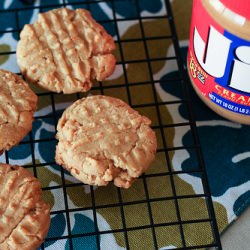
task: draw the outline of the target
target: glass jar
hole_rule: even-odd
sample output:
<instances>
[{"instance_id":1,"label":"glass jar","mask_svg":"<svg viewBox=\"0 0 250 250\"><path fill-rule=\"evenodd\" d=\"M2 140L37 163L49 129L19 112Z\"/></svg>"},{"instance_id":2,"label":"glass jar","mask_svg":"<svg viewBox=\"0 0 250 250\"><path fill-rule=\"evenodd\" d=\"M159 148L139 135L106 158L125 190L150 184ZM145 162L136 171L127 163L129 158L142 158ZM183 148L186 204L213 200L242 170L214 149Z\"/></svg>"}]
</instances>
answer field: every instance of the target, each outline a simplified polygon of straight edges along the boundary
<instances>
[{"instance_id":1,"label":"glass jar","mask_svg":"<svg viewBox=\"0 0 250 250\"><path fill-rule=\"evenodd\" d=\"M244 124L250 124L250 0L193 0L193 7L192 20L190 30L190 38L187 62L188 62L188 71L192 85L203 102L218 114L230 120Z\"/></svg>"}]
</instances>

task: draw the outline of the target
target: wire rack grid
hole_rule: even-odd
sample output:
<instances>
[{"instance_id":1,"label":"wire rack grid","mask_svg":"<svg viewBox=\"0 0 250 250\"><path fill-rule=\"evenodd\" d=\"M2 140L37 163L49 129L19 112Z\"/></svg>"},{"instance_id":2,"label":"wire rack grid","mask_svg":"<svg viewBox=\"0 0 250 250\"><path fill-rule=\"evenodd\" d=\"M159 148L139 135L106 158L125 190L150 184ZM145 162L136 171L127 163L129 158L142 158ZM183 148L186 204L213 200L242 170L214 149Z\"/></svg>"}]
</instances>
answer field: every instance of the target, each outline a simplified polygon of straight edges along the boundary
<instances>
[{"instance_id":1,"label":"wire rack grid","mask_svg":"<svg viewBox=\"0 0 250 250\"><path fill-rule=\"evenodd\" d=\"M41 12L60 7L69 7L74 8L83 7L92 11L94 5L106 3L111 9L110 18L98 21L106 27L110 22L114 31L118 54L117 65L123 73L123 83L111 84L99 82L90 92L94 93L113 95L117 93L135 109L154 108L157 122L153 125L153 129L157 131L158 137L162 142L156 153L163 155L165 159L165 171L151 172L145 174L139 178L144 194L143 198L130 201L124 199L124 191L118 188L111 186L112 192L116 193L117 199L113 200L109 198L107 204L99 204L95 188L89 187L90 196L88 204L84 206L72 207L68 200L68 193L70 188L87 187L81 183L68 181L68 177L66 171L56 165L53 159L42 162L37 160L37 154L36 150L39 146L46 151L46 145L56 143L54 136L58 119L63 111L58 112L57 98L64 99L63 95L49 92L37 91L40 104L45 100L50 104L51 110L50 114L44 114L36 113L34 122L50 121L51 128L54 132L49 138L37 138L32 131L14 151L6 152L2 158L7 163L13 163L16 150L22 151L22 147L29 147L30 164L25 164L26 168L31 170L38 179L42 178L39 174L40 170L48 166L54 166L60 174L61 183L57 185L51 185L43 186L43 192L52 192L59 189L62 191L62 198L63 208L55 209L50 212L52 217L59 214L64 214L66 219L67 233L59 236L48 236L40 249L46 249L46 243L62 240L67 240L69 249L78 249L74 243L75 239L89 237L96 242L96 249L103 249L101 242L101 236L111 234L119 234L123 236L125 249L136 249L131 242L131 235L137 232L143 234L144 230L148 231L152 240L152 247L148 248L159 249L158 232L175 226L180 236L180 244L176 249L202 249L210 247L221 249L221 245L214 211L202 154L198 136L189 99L187 84L187 75L183 63L170 1L162 1L166 13L155 16L146 14L142 15L140 9L143 2L138 0L80 1L44 1L44 5L34 5L32 1L22 1L25 5L18 8L10 8L6 10L0 10L0 15L8 14L16 20L13 28L0 30L1 35L8 34L19 34L24 24L19 14L34 10ZM183 95L182 100L159 100L156 87L159 82L153 75L153 63L159 61L174 61L178 67L179 76L170 80L166 80L163 84L180 82L179 88ZM175 177L184 174L189 174L193 172L199 173L203 192L199 194L179 194L178 188ZM198 198L205 199L207 218L197 219L183 219L183 209L180 204L182 200L194 200ZM197 161L197 168L189 171L175 170L172 166L172 153L183 150L191 150L195 153ZM186 126L192 133L194 144L188 147L169 145L168 138L165 134L167 128L174 129ZM73 233L72 228L71 213L89 211L93 213L94 228L91 232ZM99 229L98 212L102 209L115 209L119 210L121 221L121 228L105 230ZM193 245L188 242L188 226L201 224L206 223L210 225L212 238L204 243ZM162 109L169 106L183 104L187 111L189 119L187 122L171 123L166 123ZM174 221L157 222L153 214L153 204L157 202L164 202L171 201L176 217ZM142 204L146 206L149 221L146 225L128 224L126 208ZM150 178L167 177L173 194L160 197L152 197L149 182ZM152 57L149 45L150 41L167 41L173 44L174 56ZM171 33L158 35L148 36L144 23L152 19L165 21ZM148 79L143 81L137 80L132 82L126 65L144 63L148 73ZM137 22L141 37L122 38L119 27L120 22ZM125 18L115 14L118 2L132 2L134 10L134 16ZM140 91L151 91L152 101L134 104L133 87L140 87ZM142 59L128 57L125 47L128 43L133 43L143 48L145 53ZM1 52L0 57L6 56L15 57L15 50ZM74 100L81 98L82 94L75 94ZM158 213L166 213L166 211L158 211Z\"/></svg>"}]
</instances>

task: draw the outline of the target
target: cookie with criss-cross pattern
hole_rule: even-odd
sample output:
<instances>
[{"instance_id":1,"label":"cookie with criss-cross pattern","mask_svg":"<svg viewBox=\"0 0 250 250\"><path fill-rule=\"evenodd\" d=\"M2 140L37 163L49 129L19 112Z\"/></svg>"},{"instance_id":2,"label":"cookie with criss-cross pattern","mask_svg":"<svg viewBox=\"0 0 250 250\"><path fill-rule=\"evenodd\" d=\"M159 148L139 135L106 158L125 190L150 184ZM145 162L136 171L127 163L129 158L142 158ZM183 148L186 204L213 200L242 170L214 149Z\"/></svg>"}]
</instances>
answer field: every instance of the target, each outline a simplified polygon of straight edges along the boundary
<instances>
[{"instance_id":1,"label":"cookie with criss-cross pattern","mask_svg":"<svg viewBox=\"0 0 250 250\"><path fill-rule=\"evenodd\" d=\"M13 249L32 250L36 249L43 241L48 232L50 221L50 206L42 200L42 192L39 181L27 170L19 166L13 166L6 164L0 164L0 249Z\"/></svg>"},{"instance_id":2,"label":"cookie with criss-cross pattern","mask_svg":"<svg viewBox=\"0 0 250 250\"><path fill-rule=\"evenodd\" d=\"M21 78L17 75L11 72L0 69L0 153L11 148L22 140L32 128L33 116L35 111L37 107L37 97L29 87L27 83Z\"/></svg>"},{"instance_id":3,"label":"cookie with criss-cross pattern","mask_svg":"<svg viewBox=\"0 0 250 250\"><path fill-rule=\"evenodd\" d=\"M25 25L20 35L20 39L17 46L17 61L22 73L30 82L35 83L48 90L55 92L71 93L88 91L92 86L94 78L99 81L103 80L113 73L115 66L115 58L111 53L115 48L115 44L111 36L106 32L102 26L95 21L87 10L81 9L72 10L65 8L60 8L49 11L45 13L39 14L38 19L34 24Z\"/></svg>"},{"instance_id":4,"label":"cookie with criss-cross pattern","mask_svg":"<svg viewBox=\"0 0 250 250\"><path fill-rule=\"evenodd\" d=\"M118 99L106 96L91 96L77 101L65 110L59 122L57 128L57 137L59 141L56 150L56 161L71 173L75 177L84 183L92 185L106 185L112 180L116 186L126 188L130 187L133 181L148 169L155 156L157 145L155 133L150 127L151 121L146 117L141 115L124 102Z\"/></svg>"}]
</instances>

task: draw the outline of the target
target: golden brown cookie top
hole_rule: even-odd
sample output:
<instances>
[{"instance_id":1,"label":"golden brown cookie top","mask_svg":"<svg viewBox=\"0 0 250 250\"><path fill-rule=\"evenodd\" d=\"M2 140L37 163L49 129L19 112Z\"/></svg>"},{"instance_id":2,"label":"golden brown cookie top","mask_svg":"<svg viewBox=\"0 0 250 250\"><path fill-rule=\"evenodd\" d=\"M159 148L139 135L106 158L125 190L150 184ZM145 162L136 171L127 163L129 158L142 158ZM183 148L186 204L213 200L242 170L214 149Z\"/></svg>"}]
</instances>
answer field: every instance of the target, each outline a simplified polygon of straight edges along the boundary
<instances>
[{"instance_id":1,"label":"golden brown cookie top","mask_svg":"<svg viewBox=\"0 0 250 250\"><path fill-rule=\"evenodd\" d=\"M50 206L42 200L42 193L39 182L36 178L32 176L30 172L23 168L18 166L13 166L6 164L0 164L0 249L13 249L32 250L37 248L43 241L48 231L50 223Z\"/></svg>"},{"instance_id":2,"label":"golden brown cookie top","mask_svg":"<svg viewBox=\"0 0 250 250\"><path fill-rule=\"evenodd\" d=\"M59 121L57 128L57 137L59 141L56 154L56 161L67 169L77 178L87 184L100 185L107 185L109 181L114 180L114 184L118 186L127 188L131 185L133 180L147 170L155 155L157 145L155 133L150 127L151 121L146 117L141 115L124 102L118 99L106 96L91 96L77 101L66 110Z\"/></svg>"},{"instance_id":3,"label":"golden brown cookie top","mask_svg":"<svg viewBox=\"0 0 250 250\"><path fill-rule=\"evenodd\" d=\"M29 87L27 83L21 78L15 74L11 72L0 69L0 151L5 150L9 150L13 146L19 143L32 128L33 115L36 109L37 105L37 97Z\"/></svg>"},{"instance_id":4,"label":"golden brown cookie top","mask_svg":"<svg viewBox=\"0 0 250 250\"><path fill-rule=\"evenodd\" d=\"M110 53L115 49L115 45L111 36L107 34L103 27L95 21L87 10L81 9L72 10L65 8L60 8L49 11L45 13L39 14L38 19L34 24L25 25L20 35L20 40L17 47L17 61L24 76L31 82L36 83L42 87L51 91L68 93L85 92L89 90L92 86L92 81L95 79L101 81L113 73L115 66L115 57Z\"/></svg>"}]
</instances>

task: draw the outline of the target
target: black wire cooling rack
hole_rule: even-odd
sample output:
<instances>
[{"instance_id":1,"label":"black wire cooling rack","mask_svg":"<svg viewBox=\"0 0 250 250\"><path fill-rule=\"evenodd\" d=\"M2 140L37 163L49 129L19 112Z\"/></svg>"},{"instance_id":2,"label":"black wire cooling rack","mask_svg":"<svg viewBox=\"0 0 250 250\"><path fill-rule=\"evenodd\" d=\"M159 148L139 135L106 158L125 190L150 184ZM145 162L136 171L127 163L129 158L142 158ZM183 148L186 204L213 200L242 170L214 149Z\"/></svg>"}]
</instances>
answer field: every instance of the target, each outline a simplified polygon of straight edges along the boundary
<instances>
[{"instance_id":1,"label":"black wire cooling rack","mask_svg":"<svg viewBox=\"0 0 250 250\"><path fill-rule=\"evenodd\" d=\"M217 249L221 249L221 245L214 211L202 154L195 123L192 112L192 108L190 104L187 86L187 74L182 61L180 48L178 43L178 39L170 1L161 1L165 4L166 14L154 16L142 16L139 9L140 1L132 0L113 0L105 1L101 0L91 1L70 1L70 4L65 0L55 4L54 1L44 1L42 6L38 5L34 5L32 0L23 0L24 6L17 8L10 8L6 10L0 10L0 14L10 14L10 18L15 19L15 24L13 29L1 30L1 34L14 33L18 34L24 25L19 15L22 12L35 9L42 12L54 8L70 6L73 7L81 7L82 4L91 11L91 5L108 2L112 12L109 14L113 17L108 20L97 20L105 26L108 22L113 22L116 35L116 44L121 58L116 62L122 69L124 76L124 84L120 84L106 85L101 82L90 91L95 91L101 94L111 93L122 89L127 96L128 103L134 108L145 108L150 107L155 108L157 116L158 124L152 128L158 130L163 146L158 148L157 154L164 154L166 162L166 171L163 173L145 174L141 178L145 194L145 199L134 201L124 201L123 198L122 190L114 187L117 193L118 202L102 205L96 204L94 187L90 187L91 197L91 204L83 208L70 208L67 197L67 189L73 187L84 186L80 183L69 184L66 179L64 170L60 168L61 180L61 184L55 186L43 187L43 191L61 188L63 193L63 201L66 209L52 211L51 215L64 213L66 218L68 234L58 237L47 237L40 249L45 249L46 242L65 239L69 240L69 249L79 249L73 245L74 238L91 236L96 238L96 249L105 249L101 247L100 236L113 233L120 233L124 235L124 240L126 249L132 249L129 235L136 231L150 230L153 241L153 249L159 249L156 231L173 226L177 227L181 238L181 245L178 249L202 249L212 247ZM171 160L170 153L179 150L184 150L188 148L184 147L170 147L164 133L165 128L175 128L185 126L191 130L194 140L194 144L191 148L195 152L198 168L194 171L199 172L204 193L199 194L179 195L175 181L175 176L183 174L188 174L190 171L176 171L171 168ZM183 93L183 100L171 101L159 101L158 99L155 85L159 82L153 79L152 63L159 60L165 61L170 60L175 61L178 66L181 84L180 89ZM182 218L180 206L180 200L202 198L206 201L207 218L186 220ZM73 234L71 226L70 213L86 210L93 210L94 232ZM122 227L118 229L106 230L99 230L98 226L97 209L110 209L115 207L120 210ZM160 223L156 223L152 214L152 203L157 201L172 201L174 205L173 209L176 211L176 221ZM149 225L139 225L127 226L126 220L125 206L137 205L138 204L146 204L149 216ZM188 232L186 232L189 225L199 224L200 223L207 223L211 225L212 239L198 245L193 245L188 242ZM147 184L149 178L161 176L168 176L170 181L169 184L172 189L172 195L159 198L151 198L149 194L150 190ZM162 111L162 107L169 106L180 103L186 107L189 118L188 122L182 123L165 124ZM54 165L55 161L47 162L37 162L35 154L35 145L44 142L55 143L55 138L36 139L32 133L17 147L24 145L30 145L30 153L33 164L25 167L32 168L36 177L39 169L49 165ZM175 56L171 57L151 57L150 49L147 42L153 40L155 41L164 39L169 41L174 45ZM160 36L146 36L143 23L148 19L158 19L165 20L169 25L171 34ZM144 82L139 81L131 83L128 76L126 64L131 63L140 63L144 62L149 73L149 81ZM123 21L137 21L141 34L141 38L130 38L122 40L119 32L118 23ZM55 100L59 94L47 92L38 92L39 102L46 98L46 100L51 103L52 115L36 115L35 120L52 119L54 128L56 128L58 114L56 109ZM140 42L145 50L146 58L141 60L127 60L126 50L124 51L122 44L131 42ZM153 102L133 105L133 98L130 88L133 86L141 86L145 87L145 91L151 88L153 98ZM133 3L136 10L136 16L129 18L123 18L115 14L115 4L120 1L128 1ZM0 57L6 55L15 56L16 51L0 52ZM5 160L8 164L10 161L9 153L5 151ZM82 97L78 93L76 99ZM157 211L164 214L167 211ZM187 210L191 208L186 207Z\"/></svg>"}]
</instances>

